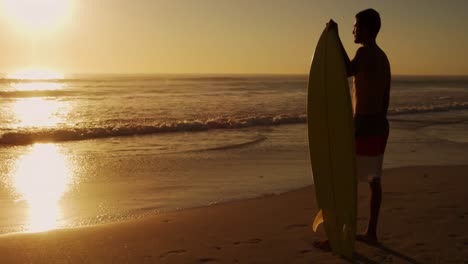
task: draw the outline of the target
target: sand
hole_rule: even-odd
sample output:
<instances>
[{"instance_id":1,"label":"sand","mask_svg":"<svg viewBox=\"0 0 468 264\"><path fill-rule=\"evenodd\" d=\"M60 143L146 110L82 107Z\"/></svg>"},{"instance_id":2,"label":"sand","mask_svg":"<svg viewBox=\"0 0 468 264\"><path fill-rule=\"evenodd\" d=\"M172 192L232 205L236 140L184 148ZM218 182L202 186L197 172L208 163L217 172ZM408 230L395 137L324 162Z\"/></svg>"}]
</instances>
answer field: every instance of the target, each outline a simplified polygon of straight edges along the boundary
<instances>
[{"instance_id":1,"label":"sand","mask_svg":"<svg viewBox=\"0 0 468 264\"><path fill-rule=\"evenodd\" d=\"M41 233L9 234L0 236L0 263L284 263L468 263L468 211L466 186L468 181L468 166L420 166L384 170L383 186L384 193L379 230L381 246L373 246L358 242L355 259L350 261L328 252L323 252L311 246L314 240L324 238L323 227L317 234L312 231L311 225L316 209L313 186L282 194L166 213L140 219L87 227L58 230ZM368 207L367 184L359 184L359 209L358 226L361 231L365 227Z\"/></svg>"}]
</instances>

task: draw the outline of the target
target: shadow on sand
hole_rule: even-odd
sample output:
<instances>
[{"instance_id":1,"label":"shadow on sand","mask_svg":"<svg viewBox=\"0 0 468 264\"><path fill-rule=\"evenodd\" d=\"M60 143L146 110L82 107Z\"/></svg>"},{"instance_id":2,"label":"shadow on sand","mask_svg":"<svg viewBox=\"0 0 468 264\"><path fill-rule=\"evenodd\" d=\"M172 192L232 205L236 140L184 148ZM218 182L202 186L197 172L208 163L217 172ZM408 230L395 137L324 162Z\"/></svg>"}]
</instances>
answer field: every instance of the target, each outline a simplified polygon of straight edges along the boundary
<instances>
[{"instance_id":1,"label":"shadow on sand","mask_svg":"<svg viewBox=\"0 0 468 264\"><path fill-rule=\"evenodd\" d=\"M385 246L385 245L381 244L375 245L367 243L366 244L375 248L387 255L395 257L405 261L408 263L413 264L422 264L422 263L412 258L394 250ZM352 263L358 263L375 264L382 263L377 261L370 259L363 255L357 252L355 252L354 259L349 262Z\"/></svg>"}]
</instances>

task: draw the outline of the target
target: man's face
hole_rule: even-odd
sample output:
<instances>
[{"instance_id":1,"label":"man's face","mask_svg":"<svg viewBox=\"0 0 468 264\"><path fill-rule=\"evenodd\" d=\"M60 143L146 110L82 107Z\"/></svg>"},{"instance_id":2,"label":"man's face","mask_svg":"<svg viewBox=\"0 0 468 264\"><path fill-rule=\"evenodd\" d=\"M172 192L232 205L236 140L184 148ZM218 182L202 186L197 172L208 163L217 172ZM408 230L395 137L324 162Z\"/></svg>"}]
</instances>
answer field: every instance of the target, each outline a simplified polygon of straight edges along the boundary
<instances>
[{"instance_id":1,"label":"man's face","mask_svg":"<svg viewBox=\"0 0 468 264\"><path fill-rule=\"evenodd\" d=\"M362 43L362 28L360 24L358 19L356 19L354 25L353 33L354 37L354 42L357 44Z\"/></svg>"}]
</instances>

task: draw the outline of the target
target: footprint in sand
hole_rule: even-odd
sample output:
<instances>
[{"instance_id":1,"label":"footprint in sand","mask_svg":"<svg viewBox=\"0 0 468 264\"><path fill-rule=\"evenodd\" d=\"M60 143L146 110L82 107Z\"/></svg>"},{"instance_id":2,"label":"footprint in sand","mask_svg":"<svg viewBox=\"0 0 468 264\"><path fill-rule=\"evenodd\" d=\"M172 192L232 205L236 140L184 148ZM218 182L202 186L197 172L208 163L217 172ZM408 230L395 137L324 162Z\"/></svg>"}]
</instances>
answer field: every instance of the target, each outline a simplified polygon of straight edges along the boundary
<instances>
[{"instance_id":1,"label":"footprint in sand","mask_svg":"<svg viewBox=\"0 0 468 264\"><path fill-rule=\"evenodd\" d=\"M262 240L257 238L253 238L255 239L251 239L246 241L240 241L234 242L235 245L244 244L256 244L261 242Z\"/></svg>"},{"instance_id":2,"label":"footprint in sand","mask_svg":"<svg viewBox=\"0 0 468 264\"><path fill-rule=\"evenodd\" d=\"M166 252L161 255L160 254L160 258L164 258L170 255L175 254L182 254L188 252L185 250L174 250Z\"/></svg>"}]
</instances>

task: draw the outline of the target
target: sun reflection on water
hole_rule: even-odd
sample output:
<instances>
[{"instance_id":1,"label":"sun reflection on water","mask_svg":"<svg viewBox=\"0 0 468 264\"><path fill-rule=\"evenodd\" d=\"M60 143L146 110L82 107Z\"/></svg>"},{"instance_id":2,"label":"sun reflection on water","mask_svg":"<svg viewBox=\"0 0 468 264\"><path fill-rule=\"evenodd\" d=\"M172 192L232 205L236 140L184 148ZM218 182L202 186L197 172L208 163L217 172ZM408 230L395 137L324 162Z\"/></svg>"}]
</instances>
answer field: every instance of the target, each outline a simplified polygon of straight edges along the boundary
<instances>
[{"instance_id":1,"label":"sun reflection on water","mask_svg":"<svg viewBox=\"0 0 468 264\"><path fill-rule=\"evenodd\" d=\"M49 70L39 69L26 69L22 70L5 75L9 79L18 80L10 83L9 87L11 91L36 91L57 90L61 90L66 88L66 84L59 81L65 78L64 74L57 72Z\"/></svg>"},{"instance_id":2,"label":"sun reflection on water","mask_svg":"<svg viewBox=\"0 0 468 264\"><path fill-rule=\"evenodd\" d=\"M12 82L9 86L9 91L20 92L31 92L32 94L26 97L16 99L7 111L11 113L12 118L14 119L13 126L16 127L54 127L61 123L66 123L65 117L70 111L70 102L58 100L53 96L53 92L66 89L67 87L66 83L56 82L47 82L46 79L39 79L35 81L29 78L63 78L63 75L56 73L46 72L40 75L41 72L35 73L35 75L27 72L20 72L16 75L12 75L8 77L12 77L21 78L27 81L19 82ZM44 92L52 92L45 95L39 93ZM35 96L34 96L33 92L40 92Z\"/></svg>"},{"instance_id":3,"label":"sun reflection on water","mask_svg":"<svg viewBox=\"0 0 468 264\"><path fill-rule=\"evenodd\" d=\"M28 80L43 80L60 79L64 79L64 74L54 71L45 69L37 68L27 68L29 69L25 69L10 73L5 76L9 79Z\"/></svg>"},{"instance_id":4,"label":"sun reflection on water","mask_svg":"<svg viewBox=\"0 0 468 264\"><path fill-rule=\"evenodd\" d=\"M13 105L11 109L15 117L16 121L16 126L21 127L53 127L61 123L65 122L64 117L69 111L69 104L66 102L57 101L53 100L49 100L42 98L24 98L16 101Z\"/></svg>"},{"instance_id":5,"label":"sun reflection on water","mask_svg":"<svg viewBox=\"0 0 468 264\"><path fill-rule=\"evenodd\" d=\"M62 90L66 88L66 85L62 83L56 82L48 82L39 81L35 82L27 82L11 83L10 86L10 90L15 91L43 91L58 90Z\"/></svg>"},{"instance_id":6,"label":"sun reflection on water","mask_svg":"<svg viewBox=\"0 0 468 264\"><path fill-rule=\"evenodd\" d=\"M17 161L13 175L13 185L21 200L27 202L29 209L28 219L29 224L26 229L28 232L36 232L45 231L59 227L59 222L62 218L62 214L59 203L64 194L68 191L73 177L69 162L65 156L55 144L34 144L28 153L20 157Z\"/></svg>"}]
</instances>

